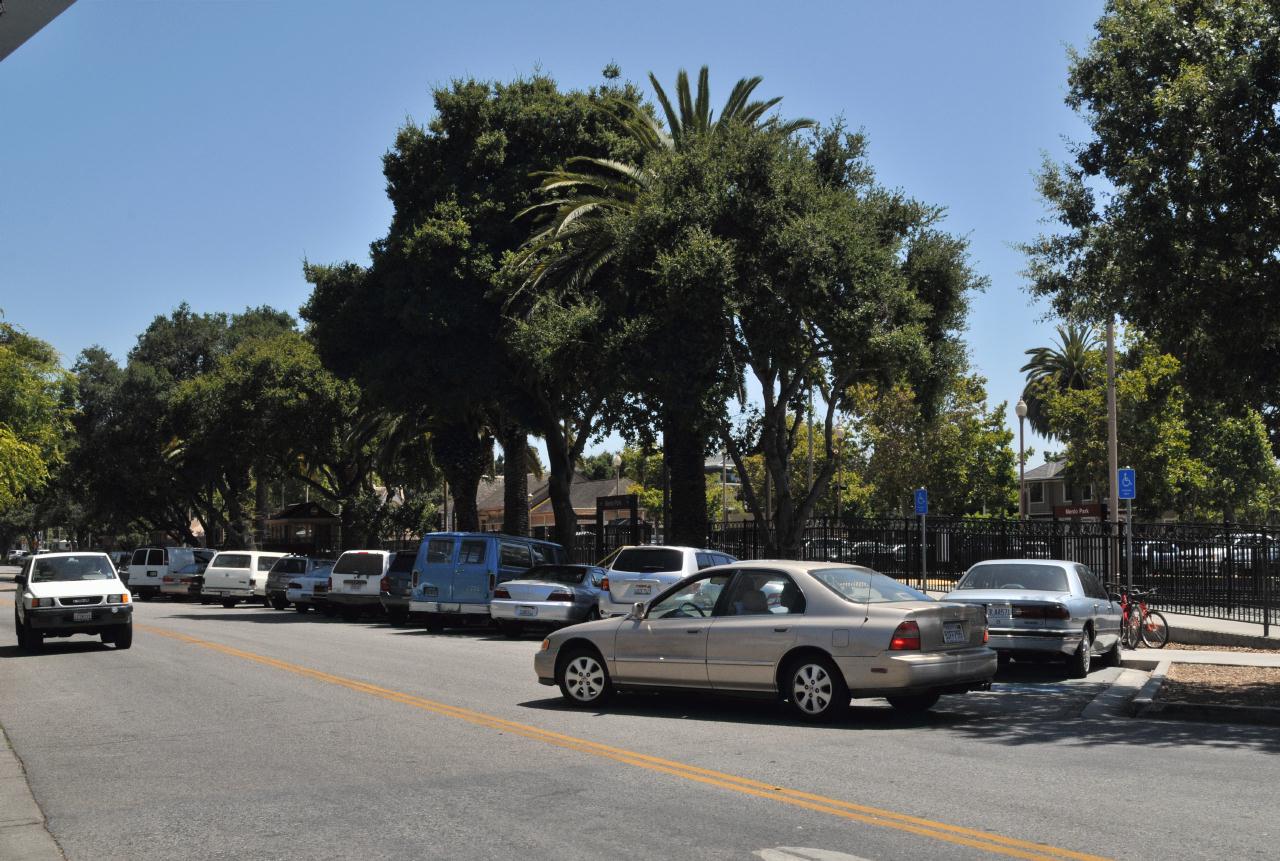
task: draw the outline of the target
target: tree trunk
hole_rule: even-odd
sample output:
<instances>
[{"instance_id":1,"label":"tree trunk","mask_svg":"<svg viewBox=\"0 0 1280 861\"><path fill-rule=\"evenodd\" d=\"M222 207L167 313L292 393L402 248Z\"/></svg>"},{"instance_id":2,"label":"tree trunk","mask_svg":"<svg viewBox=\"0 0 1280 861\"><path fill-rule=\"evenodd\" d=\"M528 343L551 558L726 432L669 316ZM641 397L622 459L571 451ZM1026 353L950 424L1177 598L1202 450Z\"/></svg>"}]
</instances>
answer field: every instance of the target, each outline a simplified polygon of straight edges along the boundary
<instances>
[{"instance_id":1,"label":"tree trunk","mask_svg":"<svg viewBox=\"0 0 1280 861\"><path fill-rule=\"evenodd\" d=\"M571 491L574 474L574 458L568 447L563 432L558 426L545 435L549 460L548 490L555 519L554 540L572 554L577 531L577 516L572 503Z\"/></svg>"},{"instance_id":2,"label":"tree trunk","mask_svg":"<svg viewBox=\"0 0 1280 861\"><path fill-rule=\"evenodd\" d=\"M484 435L480 424L471 422L446 422L433 429L432 446L436 459L449 484L458 531L479 531L479 522L477 504L478 485L488 461L493 439Z\"/></svg>"},{"instance_id":3,"label":"tree trunk","mask_svg":"<svg viewBox=\"0 0 1280 861\"><path fill-rule=\"evenodd\" d=\"M528 481L528 435L524 428L512 422L502 422L501 441L504 457L504 505L503 532L512 535L528 535L530 531Z\"/></svg>"},{"instance_id":4,"label":"tree trunk","mask_svg":"<svg viewBox=\"0 0 1280 861\"><path fill-rule=\"evenodd\" d=\"M253 533L257 547L265 546L267 539L267 531L266 522L269 515L268 484L261 468L255 468L254 474L255 492L255 511Z\"/></svg>"},{"instance_id":5,"label":"tree trunk","mask_svg":"<svg viewBox=\"0 0 1280 861\"><path fill-rule=\"evenodd\" d=\"M662 422L663 446L669 471L671 496L670 511L670 535L665 539L669 544L702 547L707 543L708 527L706 492L706 477L704 471L706 444L709 435L676 406L664 410Z\"/></svg>"}]
</instances>

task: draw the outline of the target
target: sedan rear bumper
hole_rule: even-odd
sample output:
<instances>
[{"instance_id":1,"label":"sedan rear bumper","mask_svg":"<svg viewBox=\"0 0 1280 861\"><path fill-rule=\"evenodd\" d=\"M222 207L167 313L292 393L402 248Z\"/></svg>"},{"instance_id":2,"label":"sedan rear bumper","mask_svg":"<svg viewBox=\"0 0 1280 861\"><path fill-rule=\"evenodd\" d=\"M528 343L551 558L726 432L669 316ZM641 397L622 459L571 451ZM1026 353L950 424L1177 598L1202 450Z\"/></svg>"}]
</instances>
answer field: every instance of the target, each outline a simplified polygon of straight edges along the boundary
<instances>
[{"instance_id":1,"label":"sedan rear bumper","mask_svg":"<svg viewBox=\"0 0 1280 861\"><path fill-rule=\"evenodd\" d=\"M1080 629L1021 630L1008 629L989 629L989 647L1002 654L1023 654L1060 655L1069 656L1078 649L1084 632Z\"/></svg>"},{"instance_id":2,"label":"sedan rear bumper","mask_svg":"<svg viewBox=\"0 0 1280 861\"><path fill-rule=\"evenodd\" d=\"M496 620L538 623L568 624L586 621L590 610L588 607L568 602L536 601L518 601L514 599L494 599L489 605L491 616Z\"/></svg>"},{"instance_id":3,"label":"sedan rear bumper","mask_svg":"<svg viewBox=\"0 0 1280 861\"><path fill-rule=\"evenodd\" d=\"M835 658L836 662L844 674L854 697L869 697L931 692L960 692L987 687L996 674L998 663L997 654L988 647L942 652L905 652L882 655L868 663L866 658Z\"/></svg>"}]
</instances>

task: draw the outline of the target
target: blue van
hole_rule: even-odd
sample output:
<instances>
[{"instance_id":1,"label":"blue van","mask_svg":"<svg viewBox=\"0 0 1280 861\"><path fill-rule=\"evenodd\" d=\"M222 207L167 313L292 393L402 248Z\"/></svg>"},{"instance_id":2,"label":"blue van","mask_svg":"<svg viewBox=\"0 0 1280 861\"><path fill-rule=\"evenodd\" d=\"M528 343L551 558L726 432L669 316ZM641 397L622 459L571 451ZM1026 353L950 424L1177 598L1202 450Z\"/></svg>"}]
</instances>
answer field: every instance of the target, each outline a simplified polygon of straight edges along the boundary
<instances>
[{"instance_id":1,"label":"blue van","mask_svg":"<svg viewBox=\"0 0 1280 861\"><path fill-rule=\"evenodd\" d=\"M449 624L488 624L490 620L489 603L498 584L521 576L536 564L568 562L567 554L559 544L530 538L497 533L450 532L428 534L421 542L412 570L409 611L410 617L422 620L430 631L439 631Z\"/></svg>"}]
</instances>

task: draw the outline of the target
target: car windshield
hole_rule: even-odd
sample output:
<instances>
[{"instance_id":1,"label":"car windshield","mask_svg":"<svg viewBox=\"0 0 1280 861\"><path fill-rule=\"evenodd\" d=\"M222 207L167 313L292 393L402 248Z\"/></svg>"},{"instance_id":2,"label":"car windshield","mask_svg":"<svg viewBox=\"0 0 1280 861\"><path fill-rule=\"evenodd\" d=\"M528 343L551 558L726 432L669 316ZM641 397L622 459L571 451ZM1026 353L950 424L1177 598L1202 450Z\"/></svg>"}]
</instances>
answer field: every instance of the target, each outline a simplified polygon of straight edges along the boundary
<instances>
[{"instance_id":1,"label":"car windshield","mask_svg":"<svg viewBox=\"0 0 1280 861\"><path fill-rule=\"evenodd\" d=\"M1061 567L1049 565L1032 565L1016 563L1001 563L974 566L957 585L957 590L998 590L1002 589L1032 591L1061 592L1069 591L1066 571Z\"/></svg>"},{"instance_id":2,"label":"car windshield","mask_svg":"<svg viewBox=\"0 0 1280 861\"><path fill-rule=\"evenodd\" d=\"M589 569L573 566L539 565L530 569L522 575L519 579L549 581L569 585L579 585L584 581Z\"/></svg>"},{"instance_id":3,"label":"car windshield","mask_svg":"<svg viewBox=\"0 0 1280 861\"><path fill-rule=\"evenodd\" d=\"M32 565L31 583L54 582L67 582L115 579L115 574L109 559L104 555L87 555L81 556L51 557L37 558Z\"/></svg>"},{"instance_id":4,"label":"car windshield","mask_svg":"<svg viewBox=\"0 0 1280 861\"><path fill-rule=\"evenodd\" d=\"M665 548L626 548L619 552L611 567L613 571L636 573L648 573L681 571L683 567L683 555L680 550Z\"/></svg>"}]
</instances>

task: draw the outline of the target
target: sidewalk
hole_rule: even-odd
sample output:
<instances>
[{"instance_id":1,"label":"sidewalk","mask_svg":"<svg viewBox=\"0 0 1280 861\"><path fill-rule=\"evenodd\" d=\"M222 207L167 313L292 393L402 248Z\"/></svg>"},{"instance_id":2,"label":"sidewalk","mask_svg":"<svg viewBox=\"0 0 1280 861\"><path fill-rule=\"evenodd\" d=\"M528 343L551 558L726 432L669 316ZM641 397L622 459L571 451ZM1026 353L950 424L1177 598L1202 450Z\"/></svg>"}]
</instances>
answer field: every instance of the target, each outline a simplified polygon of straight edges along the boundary
<instances>
[{"instance_id":1,"label":"sidewalk","mask_svg":"<svg viewBox=\"0 0 1280 861\"><path fill-rule=\"evenodd\" d=\"M1209 618L1161 611L1169 623L1171 642L1199 645L1225 645L1258 648L1274 648L1280 651L1280 618L1273 619L1268 636L1264 634L1264 625L1258 624Z\"/></svg>"},{"instance_id":2,"label":"sidewalk","mask_svg":"<svg viewBox=\"0 0 1280 861\"><path fill-rule=\"evenodd\" d=\"M30 790L22 764L12 750L4 733L0 729L0 859L7 861L63 861L64 856L46 827L44 818Z\"/></svg>"}]
</instances>

